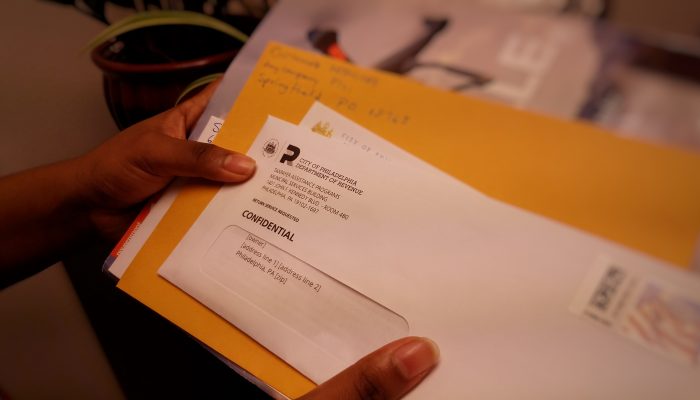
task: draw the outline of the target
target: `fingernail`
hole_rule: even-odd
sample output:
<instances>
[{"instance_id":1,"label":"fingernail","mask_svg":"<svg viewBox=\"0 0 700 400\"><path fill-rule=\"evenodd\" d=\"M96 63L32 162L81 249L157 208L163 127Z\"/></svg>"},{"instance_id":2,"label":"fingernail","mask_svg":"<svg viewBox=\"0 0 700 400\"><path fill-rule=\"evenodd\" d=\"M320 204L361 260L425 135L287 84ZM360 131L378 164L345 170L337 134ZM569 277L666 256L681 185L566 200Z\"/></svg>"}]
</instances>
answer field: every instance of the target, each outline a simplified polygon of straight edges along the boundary
<instances>
[{"instance_id":1,"label":"fingernail","mask_svg":"<svg viewBox=\"0 0 700 400\"><path fill-rule=\"evenodd\" d=\"M223 164L223 168L233 173L243 175L248 175L254 171L256 164L255 160L249 157L242 154L228 154L224 160Z\"/></svg>"},{"instance_id":2,"label":"fingernail","mask_svg":"<svg viewBox=\"0 0 700 400\"><path fill-rule=\"evenodd\" d=\"M393 352L392 357L392 361L406 381L412 379L429 370L435 366L439 359L439 350L436 344L432 340L425 338L416 338L416 339L404 344Z\"/></svg>"}]
</instances>

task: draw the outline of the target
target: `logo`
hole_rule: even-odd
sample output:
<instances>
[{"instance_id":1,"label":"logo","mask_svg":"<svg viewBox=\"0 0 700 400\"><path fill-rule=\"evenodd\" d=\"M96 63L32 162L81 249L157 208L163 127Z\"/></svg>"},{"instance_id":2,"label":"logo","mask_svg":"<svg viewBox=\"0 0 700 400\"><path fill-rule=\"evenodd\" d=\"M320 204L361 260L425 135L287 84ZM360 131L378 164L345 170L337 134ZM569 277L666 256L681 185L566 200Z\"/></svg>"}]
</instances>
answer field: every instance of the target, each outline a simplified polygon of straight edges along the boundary
<instances>
[{"instance_id":1,"label":"logo","mask_svg":"<svg viewBox=\"0 0 700 400\"><path fill-rule=\"evenodd\" d=\"M263 155L267 157L272 157L277 151L279 147L279 142L275 139L270 139L264 144L263 149Z\"/></svg>"},{"instance_id":2,"label":"logo","mask_svg":"<svg viewBox=\"0 0 700 400\"><path fill-rule=\"evenodd\" d=\"M326 137L332 137L333 133L333 130L328 122L323 122L319 121L313 126L311 130L314 132Z\"/></svg>"},{"instance_id":3,"label":"logo","mask_svg":"<svg viewBox=\"0 0 700 400\"><path fill-rule=\"evenodd\" d=\"M289 145L288 144L287 149L280 159L280 163L286 163L291 166L293 161L300 155L300 150L297 146Z\"/></svg>"}]
</instances>

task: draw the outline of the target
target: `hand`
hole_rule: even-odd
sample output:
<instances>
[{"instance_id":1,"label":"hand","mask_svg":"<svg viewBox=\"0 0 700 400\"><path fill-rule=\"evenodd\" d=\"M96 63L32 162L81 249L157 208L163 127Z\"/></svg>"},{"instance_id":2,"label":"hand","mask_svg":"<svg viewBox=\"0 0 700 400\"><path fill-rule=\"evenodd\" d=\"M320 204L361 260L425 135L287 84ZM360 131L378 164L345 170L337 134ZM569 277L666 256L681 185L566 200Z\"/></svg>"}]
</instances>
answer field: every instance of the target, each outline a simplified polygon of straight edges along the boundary
<instances>
[{"instance_id":1,"label":"hand","mask_svg":"<svg viewBox=\"0 0 700 400\"><path fill-rule=\"evenodd\" d=\"M115 241L123 234L145 200L162 189L176 176L198 177L221 182L240 182L249 178L255 170L255 162L244 155L229 151L210 144L185 141L186 133L194 124L204 109L215 88L215 84L204 89L201 93L173 109L146 120L127 129L88 154L78 158L0 178L0 252L0 289L28 276L55 262L73 246L83 244L82 240L96 233Z\"/></svg>"},{"instance_id":2,"label":"hand","mask_svg":"<svg viewBox=\"0 0 700 400\"><path fill-rule=\"evenodd\" d=\"M244 155L226 150L214 145L184 140L186 136L205 108L215 88L216 84L206 88L196 96L172 109L132 126L80 159L79 180L82 184L83 201L91 211L90 219L100 233L111 239L118 239L128 226L142 202L165 187L175 176L198 177L220 182L240 182L249 178L255 169L255 161Z\"/></svg>"},{"instance_id":3,"label":"hand","mask_svg":"<svg viewBox=\"0 0 700 400\"><path fill-rule=\"evenodd\" d=\"M358 400L365 399L382 400L399 399L408 393L426 377L437 364L439 357L439 351L435 343L428 339L413 337L408 337L393 342L372 353L302 397L301 400L317 400L324 399L347 400Z\"/></svg>"}]
</instances>

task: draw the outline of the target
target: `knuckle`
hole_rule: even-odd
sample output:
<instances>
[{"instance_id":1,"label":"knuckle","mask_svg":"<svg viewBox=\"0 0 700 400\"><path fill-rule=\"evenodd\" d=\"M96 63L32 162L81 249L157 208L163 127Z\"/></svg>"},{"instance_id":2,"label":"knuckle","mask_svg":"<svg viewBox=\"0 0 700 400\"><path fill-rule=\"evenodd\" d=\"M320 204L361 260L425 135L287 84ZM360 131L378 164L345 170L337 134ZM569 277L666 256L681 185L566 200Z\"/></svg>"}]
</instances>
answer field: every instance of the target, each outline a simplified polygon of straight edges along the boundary
<instances>
[{"instance_id":1,"label":"knuckle","mask_svg":"<svg viewBox=\"0 0 700 400\"><path fill-rule=\"evenodd\" d=\"M161 175L158 167L153 158L149 154L145 154L140 157L135 158L133 161L134 168L138 171L142 171L148 175L159 176Z\"/></svg>"},{"instance_id":2,"label":"knuckle","mask_svg":"<svg viewBox=\"0 0 700 400\"><path fill-rule=\"evenodd\" d=\"M157 151L159 143L154 135L140 135L131 147L131 155L132 163L139 169L147 173L154 175L158 175L158 171L155 152Z\"/></svg>"},{"instance_id":3,"label":"knuckle","mask_svg":"<svg viewBox=\"0 0 700 400\"><path fill-rule=\"evenodd\" d=\"M175 116L184 124L186 124L190 109L190 104L187 102L180 104L173 109L172 108L173 114L171 114Z\"/></svg>"},{"instance_id":4,"label":"knuckle","mask_svg":"<svg viewBox=\"0 0 700 400\"><path fill-rule=\"evenodd\" d=\"M214 159L215 155L215 148L207 144L201 143L196 143L192 148L192 155L196 166L197 165L202 165L206 164L210 162Z\"/></svg>"},{"instance_id":5,"label":"knuckle","mask_svg":"<svg viewBox=\"0 0 700 400\"><path fill-rule=\"evenodd\" d=\"M197 104L190 99L176 106L173 110L174 114L176 117L179 126L186 127L193 123L197 117L196 112L197 108Z\"/></svg>"},{"instance_id":6,"label":"knuckle","mask_svg":"<svg viewBox=\"0 0 700 400\"><path fill-rule=\"evenodd\" d=\"M153 119L159 119L155 129L158 134L173 137L184 137L181 134L186 125L187 117L186 109L182 108L182 104L156 115Z\"/></svg>"},{"instance_id":7,"label":"knuckle","mask_svg":"<svg viewBox=\"0 0 700 400\"><path fill-rule=\"evenodd\" d=\"M366 365L361 370L357 379L354 384L354 389L358 399L369 400L383 400L391 398L389 393L383 381L383 376L382 372L378 367L371 365Z\"/></svg>"}]
</instances>

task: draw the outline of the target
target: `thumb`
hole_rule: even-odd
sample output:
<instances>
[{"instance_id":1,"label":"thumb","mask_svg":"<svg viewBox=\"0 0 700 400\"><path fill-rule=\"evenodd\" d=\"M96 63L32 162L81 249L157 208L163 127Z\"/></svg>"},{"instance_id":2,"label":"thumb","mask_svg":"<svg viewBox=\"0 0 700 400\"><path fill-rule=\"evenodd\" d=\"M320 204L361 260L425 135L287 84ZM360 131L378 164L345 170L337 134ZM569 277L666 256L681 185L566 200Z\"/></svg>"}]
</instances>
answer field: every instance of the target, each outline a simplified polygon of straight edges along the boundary
<instances>
[{"instance_id":1,"label":"thumb","mask_svg":"<svg viewBox=\"0 0 700 400\"><path fill-rule=\"evenodd\" d=\"M161 177L183 176L188 177L198 177L221 182L241 182L249 178L255 170L256 163L253 159L243 154L230 151L212 144L173 138L165 135L154 135L150 138L158 143L149 143L144 146L145 150L137 161L136 165L146 166L146 172Z\"/></svg>"},{"instance_id":2,"label":"thumb","mask_svg":"<svg viewBox=\"0 0 700 400\"><path fill-rule=\"evenodd\" d=\"M372 399L382 400L397 399L402 397L424 379L437 363L439 358L439 350L434 342L426 338L408 337L391 343L370 354L304 396L302 400L334 399L349 400Z\"/></svg>"}]
</instances>

